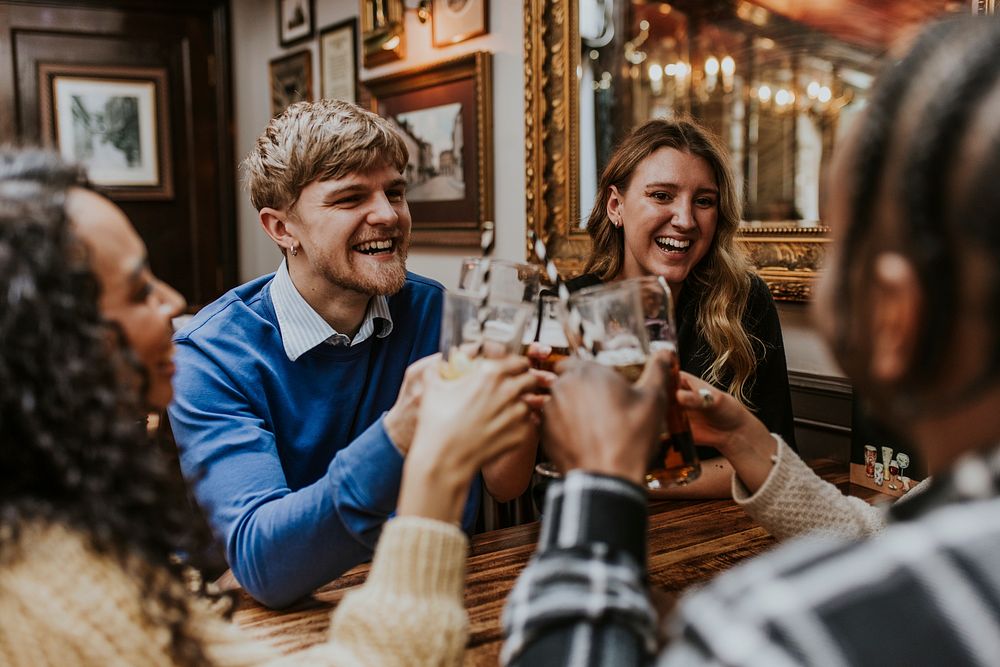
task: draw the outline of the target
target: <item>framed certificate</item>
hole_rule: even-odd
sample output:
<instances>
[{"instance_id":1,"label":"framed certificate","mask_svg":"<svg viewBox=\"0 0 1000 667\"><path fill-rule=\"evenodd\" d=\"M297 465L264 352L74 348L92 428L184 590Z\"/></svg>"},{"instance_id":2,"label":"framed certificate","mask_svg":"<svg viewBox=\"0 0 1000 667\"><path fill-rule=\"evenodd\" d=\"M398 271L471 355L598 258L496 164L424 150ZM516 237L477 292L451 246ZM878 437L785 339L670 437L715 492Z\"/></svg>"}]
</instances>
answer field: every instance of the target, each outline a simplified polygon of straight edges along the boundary
<instances>
[{"instance_id":1,"label":"framed certificate","mask_svg":"<svg viewBox=\"0 0 1000 667\"><path fill-rule=\"evenodd\" d=\"M325 28L320 32L319 45L321 76L321 97L325 99L336 99L356 103L358 99L358 52L356 19L352 18Z\"/></svg>"}]
</instances>

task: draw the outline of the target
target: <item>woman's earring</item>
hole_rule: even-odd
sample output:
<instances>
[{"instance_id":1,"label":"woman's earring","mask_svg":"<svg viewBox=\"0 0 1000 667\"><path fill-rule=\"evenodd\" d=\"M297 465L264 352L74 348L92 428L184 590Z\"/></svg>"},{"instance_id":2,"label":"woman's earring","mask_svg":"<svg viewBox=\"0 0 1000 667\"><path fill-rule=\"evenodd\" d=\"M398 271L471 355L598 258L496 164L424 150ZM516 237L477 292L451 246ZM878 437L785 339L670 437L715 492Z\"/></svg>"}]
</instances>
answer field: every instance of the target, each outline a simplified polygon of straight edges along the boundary
<instances>
[{"instance_id":1,"label":"woman's earring","mask_svg":"<svg viewBox=\"0 0 1000 667\"><path fill-rule=\"evenodd\" d=\"M297 256L298 252L297 247L297 245L293 243L290 248L290 252L292 256Z\"/></svg>"}]
</instances>

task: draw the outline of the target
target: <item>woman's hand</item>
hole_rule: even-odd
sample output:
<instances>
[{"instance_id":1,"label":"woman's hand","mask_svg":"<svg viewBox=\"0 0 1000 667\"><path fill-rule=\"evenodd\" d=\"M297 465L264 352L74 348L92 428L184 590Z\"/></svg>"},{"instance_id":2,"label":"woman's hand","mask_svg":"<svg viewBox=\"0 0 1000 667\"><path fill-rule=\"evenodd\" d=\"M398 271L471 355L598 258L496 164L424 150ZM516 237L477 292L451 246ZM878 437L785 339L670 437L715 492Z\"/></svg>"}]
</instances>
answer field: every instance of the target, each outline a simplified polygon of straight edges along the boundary
<instances>
[{"instance_id":1,"label":"woman's hand","mask_svg":"<svg viewBox=\"0 0 1000 667\"><path fill-rule=\"evenodd\" d=\"M405 462L398 511L399 515L416 515L448 521L459 521L472 477L485 464L504 452L537 436L535 422L531 418L531 410L524 399L525 395L537 389L539 380L530 371L527 359L515 355L499 359L481 359L474 364L469 372L458 378L446 380L440 377L437 365L426 370L423 380L424 390L412 443Z\"/></svg>"},{"instance_id":2,"label":"woman's hand","mask_svg":"<svg viewBox=\"0 0 1000 667\"><path fill-rule=\"evenodd\" d=\"M581 469L624 478L639 484L643 483L647 463L653 447L664 427L666 378L670 361L669 356L653 355L649 360L641 378L634 384L630 384L612 369L592 362L574 360L563 363L561 376L552 387L552 395L545 408L543 423L543 439L547 452L559 470Z\"/></svg>"},{"instance_id":3,"label":"woman's hand","mask_svg":"<svg viewBox=\"0 0 1000 667\"><path fill-rule=\"evenodd\" d=\"M682 371L676 398L681 406L687 410L691 424L694 440L700 444L712 446L720 450L724 455L726 450L732 447L732 442L755 430L755 426L764 427L751 413L732 396L695 376Z\"/></svg>"},{"instance_id":4,"label":"woman's hand","mask_svg":"<svg viewBox=\"0 0 1000 667\"><path fill-rule=\"evenodd\" d=\"M777 452L776 441L761 422L731 395L688 373L681 371L676 400L687 410L694 440L698 443L715 447L731 464L736 474L753 494L764 483L772 467L771 456Z\"/></svg>"}]
</instances>

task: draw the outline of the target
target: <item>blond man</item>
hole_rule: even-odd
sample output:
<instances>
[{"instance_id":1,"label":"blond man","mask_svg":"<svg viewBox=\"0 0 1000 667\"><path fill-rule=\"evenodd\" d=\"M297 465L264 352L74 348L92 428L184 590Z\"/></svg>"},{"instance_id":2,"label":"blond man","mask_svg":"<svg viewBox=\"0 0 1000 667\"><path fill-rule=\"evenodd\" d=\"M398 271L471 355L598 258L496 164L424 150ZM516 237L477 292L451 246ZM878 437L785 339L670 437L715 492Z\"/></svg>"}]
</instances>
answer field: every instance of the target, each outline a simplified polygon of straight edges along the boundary
<instances>
[{"instance_id":1,"label":"blond man","mask_svg":"<svg viewBox=\"0 0 1000 667\"><path fill-rule=\"evenodd\" d=\"M177 353L176 397L169 414L185 474L224 545L233 574L250 594L268 606L285 606L371 556L384 521L394 512L404 456L410 444L420 393L417 371L406 373L407 367L437 350L444 288L438 283L405 271L411 224L403 173L408 158L406 146L386 120L345 102L323 101L293 105L270 123L243 164L250 196L264 230L285 256L277 271L236 288L202 310L175 338ZM503 501L526 488L531 466L521 451L492 462L482 473L489 492ZM467 531L474 523L481 494L478 478L471 487L462 522Z\"/></svg>"}]
</instances>

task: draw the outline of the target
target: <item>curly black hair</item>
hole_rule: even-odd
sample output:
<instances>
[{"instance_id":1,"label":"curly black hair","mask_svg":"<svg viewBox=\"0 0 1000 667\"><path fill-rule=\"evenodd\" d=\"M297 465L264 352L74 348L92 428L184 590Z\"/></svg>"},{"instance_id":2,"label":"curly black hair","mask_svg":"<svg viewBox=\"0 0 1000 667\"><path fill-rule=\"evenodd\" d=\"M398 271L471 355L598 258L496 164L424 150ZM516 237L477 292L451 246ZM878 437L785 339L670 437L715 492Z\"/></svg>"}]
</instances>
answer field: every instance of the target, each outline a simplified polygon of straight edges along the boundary
<instances>
[{"instance_id":1,"label":"curly black hair","mask_svg":"<svg viewBox=\"0 0 1000 667\"><path fill-rule=\"evenodd\" d=\"M120 331L102 320L97 306L100 286L90 268L85 247L73 235L64 209L69 188L85 184L80 171L54 155L37 149L0 149L0 564L16 557L21 529L31 522L67 525L85 535L96 550L114 557L143 587L143 612L150 623L170 629L172 658L179 664L205 664L203 645L186 631L192 596L187 586L184 560L177 555L201 553L207 537L192 520L185 487L173 461L152 443L146 431L143 400L136 388L144 385L142 369L129 357Z\"/></svg>"}]
</instances>

